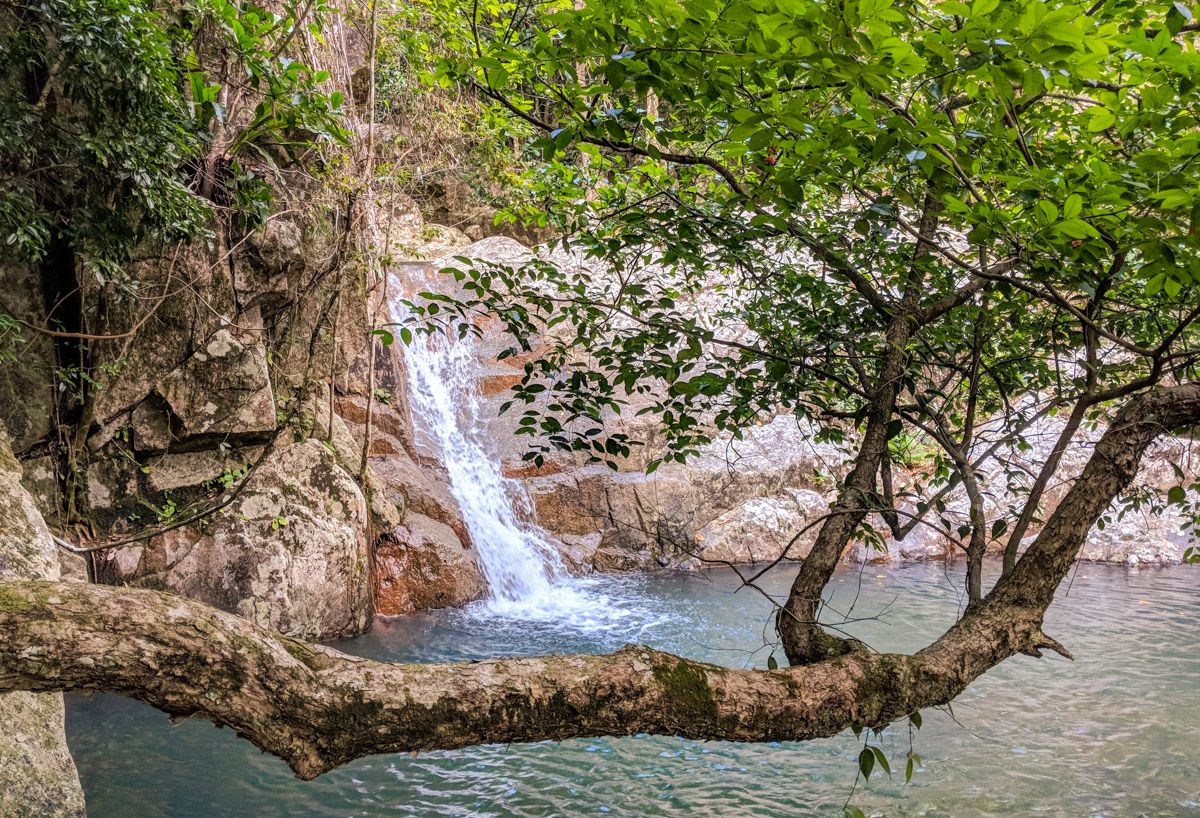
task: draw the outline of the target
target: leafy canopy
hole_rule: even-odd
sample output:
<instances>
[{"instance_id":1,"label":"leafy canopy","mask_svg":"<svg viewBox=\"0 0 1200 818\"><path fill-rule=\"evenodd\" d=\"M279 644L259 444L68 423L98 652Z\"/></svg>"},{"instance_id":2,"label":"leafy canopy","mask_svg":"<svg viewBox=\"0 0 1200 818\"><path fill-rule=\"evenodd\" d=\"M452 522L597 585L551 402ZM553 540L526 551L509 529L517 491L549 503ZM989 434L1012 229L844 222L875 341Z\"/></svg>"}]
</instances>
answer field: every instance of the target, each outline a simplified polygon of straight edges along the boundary
<instances>
[{"instance_id":1,"label":"leafy canopy","mask_svg":"<svg viewBox=\"0 0 1200 818\"><path fill-rule=\"evenodd\" d=\"M598 269L570 271L545 263L459 270L468 292L466 307L502 314L521 352L549 330L550 345L529 365L516 402L527 405L525 427L558 447L588 448L602 458L625 452L630 441L617 433L602 443L596 420L632 401L667 431L667 459L683 459L720 429L735 433L779 408L810 416L834 437L866 415L892 318L903 312L914 327L894 438L907 426L967 449L974 419L1005 412L1007 433L1087 393L1093 403L1170 374L1188 376L1194 361L1188 309L1200 271L1196 228L1200 87L1191 11L1181 3L861 0L857 2L670 0L596 0L583 5L492 2L446 12L464 58L442 64L444 81L467 83L540 131L544 165L529 181L535 195L514 216L554 221ZM1049 395L1033 405L1015 400L1023 392Z\"/></svg>"}]
</instances>

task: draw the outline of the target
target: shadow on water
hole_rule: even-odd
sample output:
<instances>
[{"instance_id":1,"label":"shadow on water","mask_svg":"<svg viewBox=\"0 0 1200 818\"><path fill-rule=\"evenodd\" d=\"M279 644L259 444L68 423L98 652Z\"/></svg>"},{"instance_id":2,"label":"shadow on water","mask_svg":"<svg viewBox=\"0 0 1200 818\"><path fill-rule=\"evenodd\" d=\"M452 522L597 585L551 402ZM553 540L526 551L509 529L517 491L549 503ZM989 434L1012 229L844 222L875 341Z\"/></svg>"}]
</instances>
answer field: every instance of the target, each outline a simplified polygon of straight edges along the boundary
<instances>
[{"instance_id":1,"label":"shadow on water","mask_svg":"<svg viewBox=\"0 0 1200 818\"><path fill-rule=\"evenodd\" d=\"M91 818L268 816L395 816L702 815L725 816L838 815L854 777L858 744L851 735L801 744L737 744L652 737L582 740L362 759L309 783L297 781L283 763L209 723L193 719L174 726L151 708L110 695L68 696L68 737L83 779ZM1048 815L1059 816L1200 815L1200 574L1185 567L1131 572L1120 567L1085 565L1049 614L1047 631L1072 649L1078 660L1015 658L977 682L945 713L927 712L915 744L925 763L910 786L877 772L853 802L879 815L932 816ZM582 604L572 617L515 618L486 604L381 621L367 635L335 645L348 652L390 661L436 661L548 652L604 652L634 641L728 666L765 666L768 603L726 571L582 580ZM950 624L960 603L958 569L928 564L843 569L832 584L832 606L842 611L855 601L849 630L882 650L915 650ZM903 727L886 730L880 744L902 771L909 731ZM783 595L791 574L784 568L769 575L768 592Z\"/></svg>"}]
</instances>

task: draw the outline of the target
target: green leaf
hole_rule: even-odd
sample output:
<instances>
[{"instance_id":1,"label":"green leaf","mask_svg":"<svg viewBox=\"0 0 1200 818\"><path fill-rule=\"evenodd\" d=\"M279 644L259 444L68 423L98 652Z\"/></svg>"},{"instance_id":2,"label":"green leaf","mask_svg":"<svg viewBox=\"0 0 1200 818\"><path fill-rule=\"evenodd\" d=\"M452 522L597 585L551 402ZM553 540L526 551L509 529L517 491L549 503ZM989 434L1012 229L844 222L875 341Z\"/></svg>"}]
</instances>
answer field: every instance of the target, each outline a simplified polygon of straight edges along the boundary
<instances>
[{"instance_id":1,"label":"green leaf","mask_svg":"<svg viewBox=\"0 0 1200 818\"><path fill-rule=\"evenodd\" d=\"M1192 206L1194 200L1194 196L1192 192L1188 190L1176 188L1170 188L1153 195L1155 199L1159 200L1160 207L1169 210Z\"/></svg>"},{"instance_id":2,"label":"green leaf","mask_svg":"<svg viewBox=\"0 0 1200 818\"><path fill-rule=\"evenodd\" d=\"M1192 18L1192 14L1189 8L1176 1L1168 11L1166 18L1166 26L1168 31L1173 35L1177 35Z\"/></svg>"},{"instance_id":3,"label":"green leaf","mask_svg":"<svg viewBox=\"0 0 1200 818\"><path fill-rule=\"evenodd\" d=\"M779 666L778 662L773 654L767 658L767 664L768 670L777 670Z\"/></svg>"},{"instance_id":4,"label":"green leaf","mask_svg":"<svg viewBox=\"0 0 1200 818\"><path fill-rule=\"evenodd\" d=\"M485 77L487 85L494 90L500 90L506 87L508 83L509 73L502 68L501 67L490 68L485 71Z\"/></svg>"},{"instance_id":5,"label":"green leaf","mask_svg":"<svg viewBox=\"0 0 1200 818\"><path fill-rule=\"evenodd\" d=\"M920 755L914 752L909 752L907 756L906 773L906 784L911 781L915 767L919 767L921 764L921 759Z\"/></svg>"},{"instance_id":6,"label":"green leaf","mask_svg":"<svg viewBox=\"0 0 1200 818\"><path fill-rule=\"evenodd\" d=\"M760 151L769 146L775 138L775 134L772 128L765 128L757 131L749 138L748 147L753 151Z\"/></svg>"},{"instance_id":7,"label":"green leaf","mask_svg":"<svg viewBox=\"0 0 1200 818\"><path fill-rule=\"evenodd\" d=\"M1092 106L1088 111L1088 117L1087 130L1094 133L1106 130L1112 127L1116 123L1116 118L1113 112L1107 108L1098 106Z\"/></svg>"},{"instance_id":8,"label":"green leaf","mask_svg":"<svg viewBox=\"0 0 1200 818\"><path fill-rule=\"evenodd\" d=\"M860 772L865 780L869 780L870 775L874 768L876 762L876 758L871 748L864 748L859 755L858 763Z\"/></svg>"},{"instance_id":9,"label":"green leaf","mask_svg":"<svg viewBox=\"0 0 1200 818\"><path fill-rule=\"evenodd\" d=\"M1181 486L1176 486L1170 487L1167 497L1168 502L1172 504L1182 505L1186 498L1186 490Z\"/></svg>"},{"instance_id":10,"label":"green leaf","mask_svg":"<svg viewBox=\"0 0 1200 818\"><path fill-rule=\"evenodd\" d=\"M1083 199L1079 194L1073 193L1066 198L1063 204L1062 211L1062 215L1064 219L1074 219L1082 213Z\"/></svg>"},{"instance_id":11,"label":"green leaf","mask_svg":"<svg viewBox=\"0 0 1200 818\"><path fill-rule=\"evenodd\" d=\"M909 715L909 721L915 728L920 729L922 725L922 717L919 711L915 711Z\"/></svg>"},{"instance_id":12,"label":"green leaf","mask_svg":"<svg viewBox=\"0 0 1200 818\"><path fill-rule=\"evenodd\" d=\"M379 328L372 331L372 334L378 337L382 344L386 347L390 346L394 341L394 334L384 328Z\"/></svg>"},{"instance_id":13,"label":"green leaf","mask_svg":"<svg viewBox=\"0 0 1200 818\"><path fill-rule=\"evenodd\" d=\"M1056 226L1056 230L1063 235L1072 239L1080 239L1095 238L1099 237L1099 233L1089 224L1081 219L1074 218L1070 218L1060 222Z\"/></svg>"},{"instance_id":14,"label":"green leaf","mask_svg":"<svg viewBox=\"0 0 1200 818\"><path fill-rule=\"evenodd\" d=\"M877 761L879 766L883 768L886 773L890 776L891 774L890 765L885 753L878 747L872 746L871 749Z\"/></svg>"}]
</instances>

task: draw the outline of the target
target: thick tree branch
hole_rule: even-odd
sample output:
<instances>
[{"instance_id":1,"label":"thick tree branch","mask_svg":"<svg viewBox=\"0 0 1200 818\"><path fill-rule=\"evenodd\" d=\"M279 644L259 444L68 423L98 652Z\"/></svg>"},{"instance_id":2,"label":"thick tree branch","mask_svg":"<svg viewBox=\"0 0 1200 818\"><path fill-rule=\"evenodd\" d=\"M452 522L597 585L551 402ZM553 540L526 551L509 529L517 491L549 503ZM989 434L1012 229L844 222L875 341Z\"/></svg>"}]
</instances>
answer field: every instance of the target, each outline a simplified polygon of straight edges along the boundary
<instances>
[{"instance_id":1,"label":"thick tree branch","mask_svg":"<svg viewBox=\"0 0 1200 818\"><path fill-rule=\"evenodd\" d=\"M1160 387L1138 394L1126 401L1096 445L1086 466L1033 542L1011 572L997 584L988 601L995 605L1045 606L1068 571L1093 524L1115 498L1129 486L1135 477L1145 450L1161 435L1194 428L1200 424L1200 384L1191 383L1167 387Z\"/></svg>"},{"instance_id":2,"label":"thick tree branch","mask_svg":"<svg viewBox=\"0 0 1200 818\"><path fill-rule=\"evenodd\" d=\"M232 728L261 748L284 759L301 778L311 778L362 755L508 742L647 733L729 740L800 740L833 735L852 725L880 726L920 709L949 702L982 673L1015 653L1070 652L1041 631L1042 617L1096 518L1133 479L1144 450L1161 434L1200 423L1200 383L1152 390L1129 399L1102 437L1084 471L1013 571L978 605L934 643L913 656L860 652L777 671L732 670L631 646L609 655L528 657L455 664L383 664L273 634L233 615L155 591L90 585L23 582L0 584L0 691L104 690L134 697L175 716L198 715Z\"/></svg>"},{"instance_id":3,"label":"thick tree branch","mask_svg":"<svg viewBox=\"0 0 1200 818\"><path fill-rule=\"evenodd\" d=\"M912 334L912 327L907 316L901 312L893 318L886 337L887 351L882 362L868 410L866 425L853 466L831 507L831 514L822 526L790 589L788 599L778 614L777 627L785 653L792 664L810 663L849 652L857 647L855 643L831 635L822 630L817 615L821 606L821 595L866 512L855 510L870 507L882 459L887 448L887 432L895 411L908 359L907 347Z\"/></svg>"},{"instance_id":4,"label":"thick tree branch","mask_svg":"<svg viewBox=\"0 0 1200 818\"><path fill-rule=\"evenodd\" d=\"M301 778L309 779L364 755L452 748L474 745L645 733L740 741L802 740L833 735L852 725L881 726L919 709L948 702L992 663L1043 641L1033 622L1006 621L995 634L985 626L954 649L963 651L982 637L989 642L982 661L966 657L947 663L943 654L930 662L896 654L863 654L813 665L769 671L727 669L632 645L612 654L530 657L452 664L388 664L356 658L269 632L233 615L156 591L81 584L14 582L0 585L0 690L104 690L132 697L179 717L197 715L230 727L260 748L284 759Z\"/></svg>"},{"instance_id":5,"label":"thick tree branch","mask_svg":"<svg viewBox=\"0 0 1200 818\"><path fill-rule=\"evenodd\" d=\"M364 754L458 747L485 742L533 741L591 735L624 735L642 732L744 740L800 739L836 733L852 721L884 722L908 712L913 669L900 657L890 662L897 695L889 704L864 695L864 679L882 672L878 658L854 665L765 673L724 669L633 646L611 655L521 658L455 665L391 665L353 658L273 634L236 617L158 592L83 585L12 583L1 587L0 687L45 690L92 688L127 694L175 715L198 714L232 727L259 746L284 758L301 777L308 778Z\"/></svg>"}]
</instances>

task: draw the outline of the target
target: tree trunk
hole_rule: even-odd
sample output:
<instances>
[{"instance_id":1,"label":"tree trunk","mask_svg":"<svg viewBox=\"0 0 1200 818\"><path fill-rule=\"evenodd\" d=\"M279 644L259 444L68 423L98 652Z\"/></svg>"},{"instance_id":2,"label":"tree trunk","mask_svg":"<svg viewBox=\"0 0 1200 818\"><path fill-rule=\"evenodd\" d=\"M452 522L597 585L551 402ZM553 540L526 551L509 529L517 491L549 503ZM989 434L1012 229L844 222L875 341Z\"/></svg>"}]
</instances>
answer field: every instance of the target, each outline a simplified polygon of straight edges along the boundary
<instances>
[{"instance_id":1,"label":"tree trunk","mask_svg":"<svg viewBox=\"0 0 1200 818\"><path fill-rule=\"evenodd\" d=\"M856 530L872 508L879 505L876 495L876 480L887 453L888 433L909 360L907 348L917 326L917 316L926 264L933 248L928 239L936 234L943 206L930 181L924 197L916 242L900 300L893 306L885 337L886 348L873 391L864 434L854 465L818 534L791 587L788 599L777 615L777 628L785 654L792 665L811 663L851 652L858 643L829 634L818 622L822 593Z\"/></svg>"},{"instance_id":2,"label":"tree trunk","mask_svg":"<svg viewBox=\"0 0 1200 818\"><path fill-rule=\"evenodd\" d=\"M1021 542L1038 511L1042 497L1049 482L1056 472L1063 455L1069 447L1091 404L1087 397L1081 397L1076 403L1054 446L1029 490L1026 502L1007 541L1003 557L1003 575L1009 574L1015 567Z\"/></svg>"},{"instance_id":3,"label":"tree trunk","mask_svg":"<svg viewBox=\"0 0 1200 818\"><path fill-rule=\"evenodd\" d=\"M867 514L876 485L876 477L887 449L887 434L907 363L907 346L911 332L909 321L904 316L896 316L887 335L887 349L872 400L866 427L854 465L818 534L810 551L803 561L789 592L789 597L778 615L777 628L789 664L800 665L843 654L852 648L853 643L825 632L817 622L822 593L852 536Z\"/></svg>"}]
</instances>

